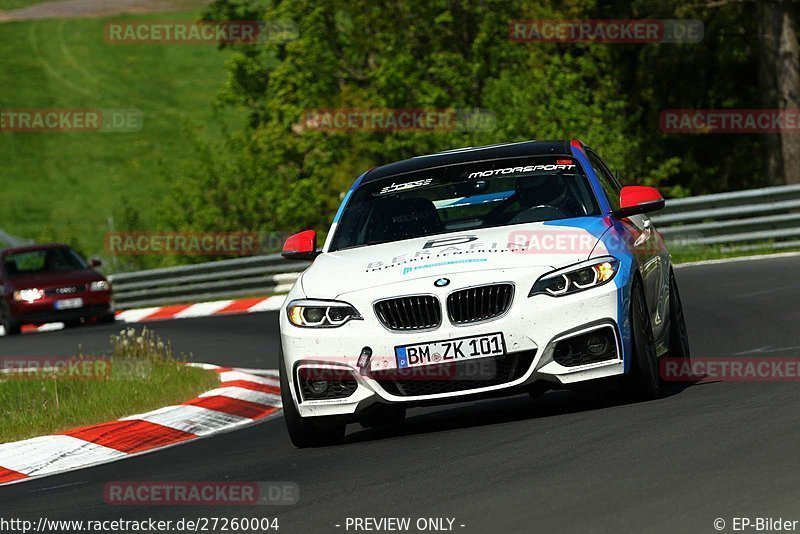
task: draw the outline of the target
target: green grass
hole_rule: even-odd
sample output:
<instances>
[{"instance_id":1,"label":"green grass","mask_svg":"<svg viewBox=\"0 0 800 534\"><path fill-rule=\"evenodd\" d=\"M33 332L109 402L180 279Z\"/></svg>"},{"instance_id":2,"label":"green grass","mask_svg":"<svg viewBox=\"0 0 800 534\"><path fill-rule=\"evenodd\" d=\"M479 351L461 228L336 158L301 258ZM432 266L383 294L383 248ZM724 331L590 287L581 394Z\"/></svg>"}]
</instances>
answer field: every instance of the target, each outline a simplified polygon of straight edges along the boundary
<instances>
[{"instance_id":1,"label":"green grass","mask_svg":"<svg viewBox=\"0 0 800 534\"><path fill-rule=\"evenodd\" d=\"M71 241L88 254L103 252L103 235L108 229L108 217L118 214L123 194L139 209L146 224L153 219L159 200L168 194L168 180L159 169L194 155L183 129L208 127L216 132L211 102L227 80L223 65L230 55L209 44L111 44L105 41L104 27L108 20L123 20L125 16L108 19L79 19L0 23L0 88L0 109L43 108L139 109L145 114L143 130L133 133L0 133L0 181L3 193L3 208L0 212L0 228L26 238ZM199 13L138 15L129 19L194 20ZM224 120L234 120L232 112Z\"/></svg>"},{"instance_id":2,"label":"green grass","mask_svg":"<svg viewBox=\"0 0 800 534\"><path fill-rule=\"evenodd\" d=\"M29 6L34 4L41 3L46 0L0 0L0 10L9 10L21 8Z\"/></svg>"},{"instance_id":3,"label":"green grass","mask_svg":"<svg viewBox=\"0 0 800 534\"><path fill-rule=\"evenodd\" d=\"M670 247L673 263L678 264L691 262L742 257L800 251L800 248L775 249L765 245L756 249L744 251L733 249L727 249L717 246L695 247L684 248Z\"/></svg>"},{"instance_id":4,"label":"green grass","mask_svg":"<svg viewBox=\"0 0 800 534\"><path fill-rule=\"evenodd\" d=\"M74 374L69 376L46 373L22 376L0 381L0 443L9 442L64 431L81 426L102 423L189 400L219 385L217 373L187 366L171 357L171 353L145 346L145 350L128 351L116 350L110 361L109 373L102 372L104 361L86 359L90 371L81 378ZM132 344L136 344L135 338L130 338Z\"/></svg>"}]
</instances>

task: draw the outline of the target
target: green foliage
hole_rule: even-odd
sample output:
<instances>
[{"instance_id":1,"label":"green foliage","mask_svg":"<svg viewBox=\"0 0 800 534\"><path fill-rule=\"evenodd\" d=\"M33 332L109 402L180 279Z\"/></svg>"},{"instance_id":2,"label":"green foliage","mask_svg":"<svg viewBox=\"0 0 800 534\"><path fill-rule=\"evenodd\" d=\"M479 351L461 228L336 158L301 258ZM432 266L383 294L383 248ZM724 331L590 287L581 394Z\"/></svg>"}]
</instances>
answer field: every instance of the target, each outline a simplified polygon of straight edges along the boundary
<instances>
[{"instance_id":1,"label":"green foliage","mask_svg":"<svg viewBox=\"0 0 800 534\"><path fill-rule=\"evenodd\" d=\"M455 147L531 139L580 138L600 152L624 182L657 185L673 197L766 185L763 135L664 135L658 127L661 110L676 108L760 108L756 3L732 2L712 8L683 0L488 0L480 3L443 0L214 0L202 15L208 20L263 20L268 38L258 45L228 45L221 52L207 45L111 45L103 40L104 19L49 20L0 24L0 49L7 60L0 72L0 85L15 88L0 94L2 108L46 107L135 108L145 113L141 132L105 134L93 133L0 134L4 209L0 214L0 229L35 240L72 243L88 256L109 255L102 245L105 232L115 231L247 231L288 233L308 227L325 232L344 192L364 170L396 160ZM698 44L626 44L513 42L508 37L509 21L540 19L619 19L697 19L705 23L705 38ZM494 129L475 131L324 132L298 128L307 111L322 108L382 108L487 109L497 118ZM213 259L205 256L119 256L110 263L115 271ZM0 8L28 4L34 0L0 0ZM196 18L194 12L169 15L169 19ZM161 14L130 17L164 19ZM273 32L275 25L295 31Z\"/></svg>"},{"instance_id":2,"label":"green foliage","mask_svg":"<svg viewBox=\"0 0 800 534\"><path fill-rule=\"evenodd\" d=\"M135 109L143 111L143 130L129 133L67 132L28 133L0 132L0 183L3 195L3 208L0 212L0 228L14 235L38 241L59 241L77 245L84 254L109 256L103 245L110 215L117 221L117 230L121 230L122 195L140 213L143 229L152 230L157 224L157 205L170 192L169 183L175 178L159 171L159 161L167 161L171 167L179 159L191 157L192 146L182 132L186 124L197 126L212 123L213 111L211 102L225 80L224 65L229 54L207 44L112 44L105 41L104 27L110 19L56 19L0 23L0 109L40 108ZM120 16L111 19L195 20L198 12ZM234 112L228 109L221 120L239 121Z\"/></svg>"},{"instance_id":3,"label":"green foliage","mask_svg":"<svg viewBox=\"0 0 800 534\"><path fill-rule=\"evenodd\" d=\"M732 3L714 8L697 7L680 0L595 1L587 0L454 2L450 0L329 0L215 0L204 13L207 20L264 20L268 31L275 23L296 29L294 39L270 37L259 45L230 45L226 82L216 101L217 110L237 110L245 119L233 132L223 127L222 142L193 129L186 133L195 150L180 166L165 162L173 193L162 202L161 223L170 229L192 231L293 231L311 227L324 232L345 190L366 169L408 157L456 147L532 139L579 138L599 151L624 182L660 186L670 197L763 185L763 140L757 136L663 135L658 124L662 110L675 108L758 107L755 9L751 3ZM510 21L538 19L621 19L700 19L705 25L704 41L696 44L629 44L513 42L508 35ZM496 126L489 130L465 131L326 132L299 127L308 111L322 108L376 108L487 109L496 116Z\"/></svg>"},{"instance_id":4,"label":"green foliage","mask_svg":"<svg viewBox=\"0 0 800 534\"><path fill-rule=\"evenodd\" d=\"M180 171L168 209L172 226L211 230L280 230L310 227L325 230L342 193L361 172L376 165L454 147L531 139L579 137L603 150L614 166L630 166L631 143L624 134L631 126L614 75L608 48L584 45L569 47L511 42L508 37L508 22L517 18L568 16L570 10L556 11L523 1L491 1L467 5L443 0L402 2L298 1L255 3L218 0L209 7L207 19L261 17L266 21L291 21L298 30L296 39L257 46L237 46L228 64L229 79L218 103L242 109L249 115L244 130L228 135L225 145L198 144L195 159ZM497 118L497 127L488 131L324 132L296 127L308 111L322 108L364 108L489 109Z\"/></svg>"}]
</instances>

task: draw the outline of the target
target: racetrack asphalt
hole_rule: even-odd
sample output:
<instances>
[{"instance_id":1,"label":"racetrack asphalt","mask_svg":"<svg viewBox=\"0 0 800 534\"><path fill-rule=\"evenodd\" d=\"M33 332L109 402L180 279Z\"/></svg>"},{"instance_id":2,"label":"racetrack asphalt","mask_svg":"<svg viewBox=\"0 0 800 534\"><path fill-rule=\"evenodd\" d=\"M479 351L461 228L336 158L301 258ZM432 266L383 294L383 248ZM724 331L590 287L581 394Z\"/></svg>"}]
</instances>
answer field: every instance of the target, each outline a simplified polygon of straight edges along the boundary
<instances>
[{"instance_id":1,"label":"racetrack asphalt","mask_svg":"<svg viewBox=\"0 0 800 534\"><path fill-rule=\"evenodd\" d=\"M392 430L380 431L349 427L345 445L299 451L290 444L282 419L149 455L0 489L0 518L101 520L158 518L169 519L212 517L278 517L281 533L344 532L347 517L412 517L454 517L456 532L715 532L714 520L722 517L731 531L733 517L800 519L800 462L796 459L800 437L800 384L713 382L672 388L666 397L655 401L627 404L554 391L534 402L523 396L411 410L406 423ZM675 271L685 307L693 357L796 357L800 351L800 258L771 259L686 267ZM172 342L177 351L191 351L197 361L247 367L276 368L278 335L275 312L239 316L178 320L147 325ZM289 506L215 507L158 507L106 506L102 489L108 481L293 481L300 486L299 504ZM120 325L91 327L0 339L0 356L66 354L81 344L85 353L106 349L109 337Z\"/></svg>"}]
</instances>

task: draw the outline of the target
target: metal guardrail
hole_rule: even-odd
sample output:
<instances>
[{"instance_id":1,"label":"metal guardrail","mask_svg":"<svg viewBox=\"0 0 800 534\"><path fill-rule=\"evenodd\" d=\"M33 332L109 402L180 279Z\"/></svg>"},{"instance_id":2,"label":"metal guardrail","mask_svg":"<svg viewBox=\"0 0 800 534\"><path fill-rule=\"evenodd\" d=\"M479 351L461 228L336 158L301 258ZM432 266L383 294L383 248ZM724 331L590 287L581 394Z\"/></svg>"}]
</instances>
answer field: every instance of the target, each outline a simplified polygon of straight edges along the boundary
<instances>
[{"instance_id":1,"label":"metal guardrail","mask_svg":"<svg viewBox=\"0 0 800 534\"><path fill-rule=\"evenodd\" d=\"M114 298L118 308L134 308L238 297L287 293L302 270L309 266L308 262L289 262L278 254L218 261L192 265L116 274L108 276L114 288Z\"/></svg>"},{"instance_id":2,"label":"metal guardrail","mask_svg":"<svg viewBox=\"0 0 800 534\"><path fill-rule=\"evenodd\" d=\"M651 217L666 240L677 245L698 246L721 245L738 250L765 248L778 249L800 247L800 233L800 184L692 197L667 201L665 208Z\"/></svg>"},{"instance_id":3,"label":"metal guardrail","mask_svg":"<svg viewBox=\"0 0 800 534\"><path fill-rule=\"evenodd\" d=\"M14 236L1 229L0 230L0 244L10 247L16 247L28 245L33 243L32 241Z\"/></svg>"},{"instance_id":4,"label":"metal guardrail","mask_svg":"<svg viewBox=\"0 0 800 534\"><path fill-rule=\"evenodd\" d=\"M754 248L800 248L800 184L670 200L666 203L666 207L652 217L664 237L675 246L686 245L693 246L722 245L744 250ZM121 308L147 307L160 305L247 296L258 296L286 293L302 271L308 266L308 262L288 262L277 254L118 274L109 277L114 286L116 303Z\"/></svg>"}]
</instances>

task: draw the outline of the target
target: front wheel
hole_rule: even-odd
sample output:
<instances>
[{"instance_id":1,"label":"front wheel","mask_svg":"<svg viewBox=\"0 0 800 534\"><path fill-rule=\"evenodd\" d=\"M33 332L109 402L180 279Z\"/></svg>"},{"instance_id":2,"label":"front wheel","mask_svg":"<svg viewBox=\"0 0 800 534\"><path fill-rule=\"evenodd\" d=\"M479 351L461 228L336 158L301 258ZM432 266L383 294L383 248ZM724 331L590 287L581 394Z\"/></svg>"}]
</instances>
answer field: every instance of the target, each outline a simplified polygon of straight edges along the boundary
<instances>
[{"instance_id":1,"label":"front wheel","mask_svg":"<svg viewBox=\"0 0 800 534\"><path fill-rule=\"evenodd\" d=\"M17 335L21 333L21 323L14 319L8 311L0 308L0 313L2 313L2 319L0 319L0 325L2 325L6 336Z\"/></svg>"},{"instance_id":2,"label":"front wheel","mask_svg":"<svg viewBox=\"0 0 800 534\"><path fill-rule=\"evenodd\" d=\"M661 392L661 381L659 373L659 367L650 317L641 282L636 278L633 284L631 298L631 326L633 341L632 345L633 351L629 381L629 390L636 399L648 400L658 398Z\"/></svg>"},{"instance_id":3,"label":"front wheel","mask_svg":"<svg viewBox=\"0 0 800 534\"><path fill-rule=\"evenodd\" d=\"M688 337L682 305L678 288L674 275L674 271L670 270L670 292L669 315L670 319L669 324L669 357L690 360L690 351Z\"/></svg>"},{"instance_id":4,"label":"front wheel","mask_svg":"<svg viewBox=\"0 0 800 534\"><path fill-rule=\"evenodd\" d=\"M19 335L21 332L21 325L17 322L12 319L4 319L2 322L6 337L7 336Z\"/></svg>"},{"instance_id":5,"label":"front wheel","mask_svg":"<svg viewBox=\"0 0 800 534\"><path fill-rule=\"evenodd\" d=\"M317 447L341 443L345 434L346 424L324 417L305 418L301 417L293 400L287 375L282 350L281 351L279 361L279 372L281 396L285 421L290 439L297 448Z\"/></svg>"},{"instance_id":6,"label":"front wheel","mask_svg":"<svg viewBox=\"0 0 800 534\"><path fill-rule=\"evenodd\" d=\"M116 317L114 312L109 312L109 313L102 315L97 318L97 323L100 324L108 324L113 323L116 321Z\"/></svg>"}]
</instances>

